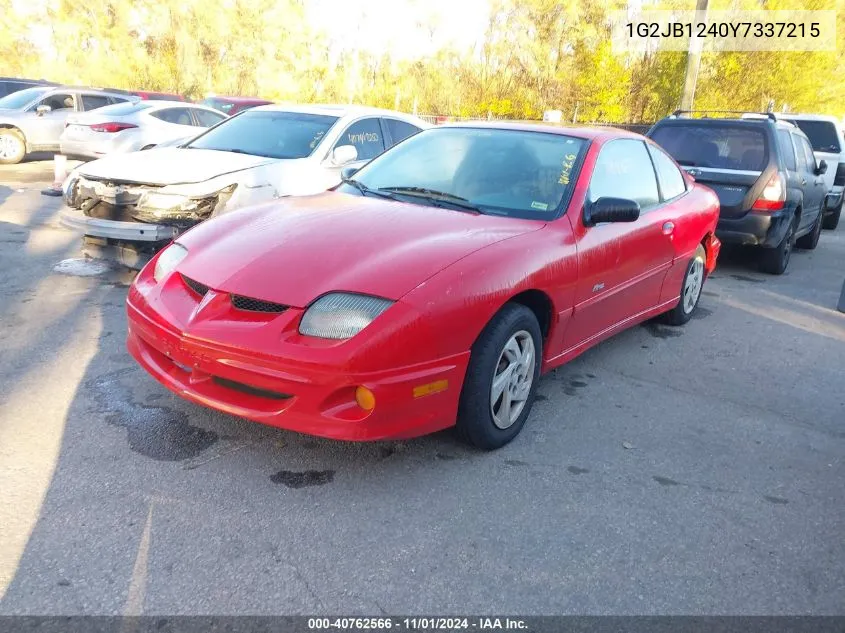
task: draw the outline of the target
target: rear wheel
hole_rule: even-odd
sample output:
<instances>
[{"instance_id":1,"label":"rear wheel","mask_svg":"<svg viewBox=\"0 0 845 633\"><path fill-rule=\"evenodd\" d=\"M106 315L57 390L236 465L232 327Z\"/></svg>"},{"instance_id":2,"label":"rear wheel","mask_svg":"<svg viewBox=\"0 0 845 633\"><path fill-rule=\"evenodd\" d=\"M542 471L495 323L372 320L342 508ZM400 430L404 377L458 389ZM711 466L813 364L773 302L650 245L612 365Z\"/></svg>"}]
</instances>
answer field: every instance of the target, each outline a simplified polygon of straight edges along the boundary
<instances>
[{"instance_id":1,"label":"rear wheel","mask_svg":"<svg viewBox=\"0 0 845 633\"><path fill-rule=\"evenodd\" d=\"M832 214L828 215L823 221L823 228L829 230L836 229L839 223L843 205L841 201L835 209Z\"/></svg>"},{"instance_id":2,"label":"rear wheel","mask_svg":"<svg viewBox=\"0 0 845 633\"><path fill-rule=\"evenodd\" d=\"M774 248L761 250L759 263L762 271L770 274L779 275L783 274L786 270L790 260L798 218L797 215L793 220L780 244Z\"/></svg>"},{"instance_id":3,"label":"rear wheel","mask_svg":"<svg viewBox=\"0 0 845 633\"><path fill-rule=\"evenodd\" d=\"M490 450L502 447L516 437L523 427L532 407L539 378L542 355L542 338L537 318L529 308L518 304L506 304L488 324L473 346L459 405L457 429L464 440L478 447Z\"/></svg>"},{"instance_id":4,"label":"rear wheel","mask_svg":"<svg viewBox=\"0 0 845 633\"><path fill-rule=\"evenodd\" d=\"M703 245L699 245L692 259L688 265L682 285L681 296L677 305L670 311L664 314L663 320L670 325L683 325L689 321L699 302L705 279L705 270L706 252Z\"/></svg>"},{"instance_id":5,"label":"rear wheel","mask_svg":"<svg viewBox=\"0 0 845 633\"><path fill-rule=\"evenodd\" d=\"M823 222L823 214L821 210L810 232L807 234L796 240L796 247L807 250L814 250L818 244Z\"/></svg>"},{"instance_id":6,"label":"rear wheel","mask_svg":"<svg viewBox=\"0 0 845 633\"><path fill-rule=\"evenodd\" d=\"M21 133L14 129L4 128L0 130L0 164L17 164L21 162L26 154L26 143Z\"/></svg>"}]
</instances>

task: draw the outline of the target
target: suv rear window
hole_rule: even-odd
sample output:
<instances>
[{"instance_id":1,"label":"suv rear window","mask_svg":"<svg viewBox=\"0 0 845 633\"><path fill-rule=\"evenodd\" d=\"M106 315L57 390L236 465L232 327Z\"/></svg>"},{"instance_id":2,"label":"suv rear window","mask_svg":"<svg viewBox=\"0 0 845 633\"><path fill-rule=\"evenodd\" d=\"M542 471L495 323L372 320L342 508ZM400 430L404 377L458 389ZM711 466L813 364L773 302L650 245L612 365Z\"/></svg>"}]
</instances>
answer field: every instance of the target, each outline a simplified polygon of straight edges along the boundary
<instances>
[{"instance_id":1,"label":"suv rear window","mask_svg":"<svg viewBox=\"0 0 845 633\"><path fill-rule=\"evenodd\" d=\"M809 139L814 151L834 153L840 153L841 149L836 126L831 122L825 121L785 119L799 127Z\"/></svg>"},{"instance_id":2,"label":"suv rear window","mask_svg":"<svg viewBox=\"0 0 845 633\"><path fill-rule=\"evenodd\" d=\"M768 161L767 143L763 131L749 126L729 125L699 125L692 122L688 124L659 126L651 135L652 139L669 152L680 165L724 169L752 171L762 171Z\"/></svg>"}]
</instances>

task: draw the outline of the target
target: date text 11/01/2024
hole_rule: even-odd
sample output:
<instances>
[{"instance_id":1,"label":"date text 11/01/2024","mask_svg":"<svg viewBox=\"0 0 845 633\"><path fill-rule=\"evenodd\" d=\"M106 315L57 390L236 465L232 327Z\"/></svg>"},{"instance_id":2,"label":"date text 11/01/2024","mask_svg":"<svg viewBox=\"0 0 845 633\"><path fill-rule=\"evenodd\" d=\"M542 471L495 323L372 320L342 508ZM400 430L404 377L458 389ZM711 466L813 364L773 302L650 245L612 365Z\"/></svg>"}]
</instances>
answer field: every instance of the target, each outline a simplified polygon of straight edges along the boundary
<instances>
[{"instance_id":1,"label":"date text 11/01/2024","mask_svg":"<svg viewBox=\"0 0 845 633\"><path fill-rule=\"evenodd\" d=\"M517 618L481 617L476 618L458 617L413 617L401 618L383 617L367 618L363 617L339 618L308 618L308 630L389 630L393 629L454 631L463 630L502 630L527 631L527 625L525 621Z\"/></svg>"},{"instance_id":2,"label":"date text 11/01/2024","mask_svg":"<svg viewBox=\"0 0 845 633\"><path fill-rule=\"evenodd\" d=\"M814 22L808 24L789 22L739 22L735 23L719 22L708 23L700 22L669 22L665 23L651 22L641 22L637 23L627 22L626 27L629 37L652 38L679 38L683 37L710 38L803 38L807 37L816 38L821 36L820 23Z\"/></svg>"}]
</instances>

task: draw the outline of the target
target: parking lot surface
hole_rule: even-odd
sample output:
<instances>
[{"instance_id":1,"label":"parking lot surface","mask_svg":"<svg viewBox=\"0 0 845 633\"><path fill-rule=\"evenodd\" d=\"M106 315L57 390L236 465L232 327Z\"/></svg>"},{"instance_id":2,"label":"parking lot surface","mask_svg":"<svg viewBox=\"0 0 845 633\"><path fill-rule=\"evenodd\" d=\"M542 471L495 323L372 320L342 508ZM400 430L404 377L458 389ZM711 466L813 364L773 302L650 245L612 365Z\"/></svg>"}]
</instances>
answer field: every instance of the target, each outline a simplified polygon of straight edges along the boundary
<instances>
[{"instance_id":1,"label":"parking lot surface","mask_svg":"<svg viewBox=\"0 0 845 633\"><path fill-rule=\"evenodd\" d=\"M744 254L727 252L706 287L696 319L679 329L651 323L625 332L542 379L535 409L524 431L511 445L490 454L466 448L448 432L411 441L357 444L319 440L233 418L183 402L146 375L126 353L124 303L129 274L80 262L78 237L58 224L60 200L39 195L53 175L51 163L31 163L15 169L0 168L0 481L0 614L707 614L836 614L845 611L845 316L835 310L845 276L845 230L823 233L816 252L795 251L788 275L775 277L758 274Z\"/></svg>"}]
</instances>

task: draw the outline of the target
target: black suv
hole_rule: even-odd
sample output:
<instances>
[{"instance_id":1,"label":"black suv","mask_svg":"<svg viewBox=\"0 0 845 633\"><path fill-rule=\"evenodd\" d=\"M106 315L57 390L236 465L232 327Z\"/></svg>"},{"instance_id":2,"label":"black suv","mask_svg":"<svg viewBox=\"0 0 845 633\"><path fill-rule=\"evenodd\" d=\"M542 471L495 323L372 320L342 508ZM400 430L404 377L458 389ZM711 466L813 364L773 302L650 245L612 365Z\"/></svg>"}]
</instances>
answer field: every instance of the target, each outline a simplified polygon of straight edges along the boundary
<instances>
[{"instance_id":1,"label":"black suv","mask_svg":"<svg viewBox=\"0 0 845 633\"><path fill-rule=\"evenodd\" d=\"M806 249L814 249L818 242L823 220L823 210L826 193L823 175L828 168L824 160L817 166L810 141L799 128L768 113L744 118L696 118L692 112L679 111L656 123L648 133L649 137L666 149L695 180L709 186L718 195L721 205L717 236L724 242L759 247L759 261L763 271L780 275L787 269L793 245Z\"/></svg>"},{"instance_id":2,"label":"black suv","mask_svg":"<svg viewBox=\"0 0 845 633\"><path fill-rule=\"evenodd\" d=\"M36 86L48 86L57 85L57 84L43 80L38 80L18 78L0 77L0 98L18 91Z\"/></svg>"}]
</instances>

